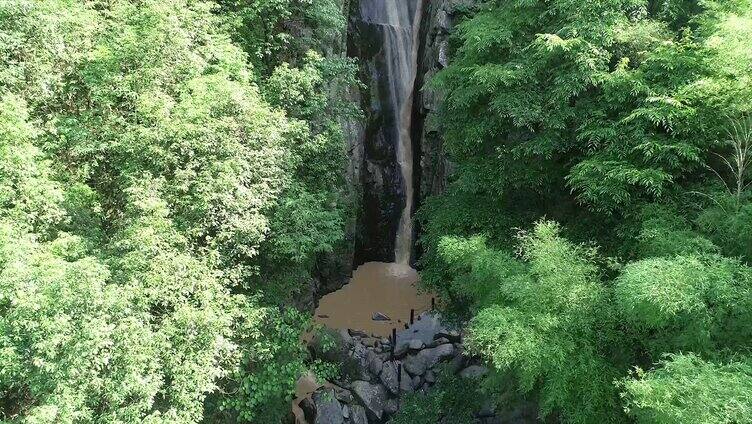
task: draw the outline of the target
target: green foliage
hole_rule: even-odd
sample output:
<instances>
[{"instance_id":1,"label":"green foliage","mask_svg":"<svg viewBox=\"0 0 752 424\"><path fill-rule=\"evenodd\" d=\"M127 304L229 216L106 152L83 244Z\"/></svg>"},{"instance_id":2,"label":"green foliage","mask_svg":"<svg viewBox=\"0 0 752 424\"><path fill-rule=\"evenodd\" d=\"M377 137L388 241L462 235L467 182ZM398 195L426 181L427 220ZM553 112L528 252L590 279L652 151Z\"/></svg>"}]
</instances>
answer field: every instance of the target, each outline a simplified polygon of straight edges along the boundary
<instances>
[{"instance_id":1,"label":"green foliage","mask_svg":"<svg viewBox=\"0 0 752 424\"><path fill-rule=\"evenodd\" d=\"M536 388L540 390L542 412L546 415L554 411L560 412L568 422L614 422L619 417L612 414L618 404L616 391L611 382L619 375L616 366L608 362L609 348L614 348L613 327L605 305L606 293L599 281L598 270L593 261L594 251L567 242L560 237L558 225L550 222L540 222L530 234L522 233L519 237L524 264L515 264L511 257L503 261L496 260L494 268L483 267L488 256L494 253L462 255L442 255L443 259L481 269L483 277L496 285L496 290L502 294L495 303L480 310L472 321L468 344L473 351L479 353L501 372L512 372L523 390L529 392Z\"/></svg>"},{"instance_id":2,"label":"green foliage","mask_svg":"<svg viewBox=\"0 0 752 424\"><path fill-rule=\"evenodd\" d=\"M752 368L746 358L724 364L716 364L704 361L693 354L680 354L670 356L661 362L661 368L648 372L636 369L634 379L626 379L621 383L627 396L627 412L634 416L639 423L659 423L674 424L695 422L711 424L752 423Z\"/></svg>"},{"instance_id":3,"label":"green foliage","mask_svg":"<svg viewBox=\"0 0 752 424\"><path fill-rule=\"evenodd\" d=\"M455 165L446 193L425 200L421 209L424 283L443 297L447 310L471 322L468 345L499 372L514 375L517 387L539 399L542 414L575 423L618 422L693 423L749 422L747 359L750 346L750 254L748 113L752 108L752 64L748 42L752 20L750 1L683 1L613 0L590 2L561 0L545 1L486 1L458 25L452 39L452 62L429 83L446 95L435 121L444 135L444 148Z\"/></svg>"},{"instance_id":4,"label":"green foliage","mask_svg":"<svg viewBox=\"0 0 752 424\"><path fill-rule=\"evenodd\" d=\"M653 397L647 382L641 386L642 375L629 377L624 374L631 367L652 368L649 375L671 373L666 362L657 362L668 352L693 352L700 357L721 362L749 349L752 338L752 295L752 270L738 261L711 253L648 258L615 267L593 248L571 243L561 237L561 228L552 222L542 221L530 233L520 232L518 257L489 247L483 238L445 238L439 243L437 259L451 279L443 287L450 299L466 304L473 315L467 339L468 347L487 361L501 374L509 373L523 392L537 395L543 415L559 415L564 422L581 423L604 422L628 422L628 417L622 414L620 391L629 393L642 387L639 399L653 416L676 413L661 409L660 396ZM709 403L703 414L710 417L707 422L735 422L721 420L724 414ZM711 387L706 395L718 404L735 402ZM688 376L703 378L699 369L681 369ZM617 271L613 280L607 276Z\"/></svg>"},{"instance_id":5,"label":"green foliage","mask_svg":"<svg viewBox=\"0 0 752 424\"><path fill-rule=\"evenodd\" d=\"M309 365L323 372L333 372L328 364L308 364L299 336L309 323L301 313L263 303L270 298L287 300L307 284L318 254L332 251L342 239L346 212L342 174L344 147L338 119L346 104L329 97L353 82L351 63L338 64L308 50L320 48L344 22L336 2L261 2L232 5L182 0L112 1L0 1L0 353L0 421L11 423L195 423L214 417L251 422L278 422L287 409L295 380ZM281 58L271 55L288 36L280 26L285 17L299 17L314 29L314 36L296 42L295 54L283 68ZM283 297L266 295L282 275L293 275ZM244 36L260 28L233 26L244 19L265 21L257 38ZM240 21L231 9L238 6L247 16ZM250 51L255 51L256 70L247 62ZM330 79L336 67L347 72Z\"/></svg>"},{"instance_id":6,"label":"green foliage","mask_svg":"<svg viewBox=\"0 0 752 424\"><path fill-rule=\"evenodd\" d=\"M29 121L28 110L24 100L10 94L0 98L0 217L11 220L31 230L36 230L43 234L49 231L50 227L63 221L64 212L61 207L63 193L60 186L50 179L49 164L41 158L41 152L33 143L37 130Z\"/></svg>"},{"instance_id":7,"label":"green foliage","mask_svg":"<svg viewBox=\"0 0 752 424\"><path fill-rule=\"evenodd\" d=\"M231 384L225 389L232 394L218 400L222 414L227 422L257 422L264 420L271 422L280 422L289 412L289 403L295 391L295 381L305 372L304 349L300 342L302 330L308 319L294 310L280 311L266 309L244 317L238 330L242 337L243 356L239 366L230 377Z\"/></svg>"},{"instance_id":8,"label":"green foliage","mask_svg":"<svg viewBox=\"0 0 752 424\"><path fill-rule=\"evenodd\" d=\"M676 214L671 208L678 205L670 205L648 204L637 214L638 232L634 237L637 246L630 246L635 252L630 252L642 258L651 257L667 257L699 253L719 253L719 248L712 242L695 231L685 217ZM635 224L628 223L627 227Z\"/></svg>"},{"instance_id":9,"label":"green foliage","mask_svg":"<svg viewBox=\"0 0 752 424\"><path fill-rule=\"evenodd\" d=\"M732 196L722 194L715 197L711 206L702 211L697 220L699 226L716 244L722 248L724 254L734 257L739 257L750 263L752 259L752 202L749 198L749 194L745 194L742 198L738 199Z\"/></svg>"},{"instance_id":10,"label":"green foliage","mask_svg":"<svg viewBox=\"0 0 752 424\"><path fill-rule=\"evenodd\" d=\"M343 36L347 24L343 14L343 2L335 0L218 0L221 15L230 25L234 37L249 54L252 64L266 76L283 62L292 62L302 59L306 51L311 48L321 51L332 46L334 42Z\"/></svg>"},{"instance_id":11,"label":"green foliage","mask_svg":"<svg viewBox=\"0 0 752 424\"><path fill-rule=\"evenodd\" d=\"M411 394L402 399L399 413L389 421L394 424L434 424L439 422L449 424L464 424L472 421L475 413L481 409L484 397L481 389L475 381L460 378L445 370L438 374L436 383L429 393L425 394L419 393Z\"/></svg>"},{"instance_id":12,"label":"green foliage","mask_svg":"<svg viewBox=\"0 0 752 424\"><path fill-rule=\"evenodd\" d=\"M460 24L456 33L454 61L431 82L448 93L437 121L443 128L448 153L459 165L448 193L437 200L448 206L469 200L482 212L465 218L483 233L491 230L484 208L500 205L509 211L507 219L528 225L545 214L569 224L582 216L570 211L570 204L578 201L597 214L587 219L604 222L603 214L626 214L637 204L665 198L690 178L702 174L709 149L716 149L726 128L722 113L733 117L751 108L749 84L750 72L748 49L737 42L739 34L732 31L751 19L747 2L703 2L699 7L674 7L674 3L617 0L596 2L489 2L470 18Z\"/></svg>"}]
</instances>

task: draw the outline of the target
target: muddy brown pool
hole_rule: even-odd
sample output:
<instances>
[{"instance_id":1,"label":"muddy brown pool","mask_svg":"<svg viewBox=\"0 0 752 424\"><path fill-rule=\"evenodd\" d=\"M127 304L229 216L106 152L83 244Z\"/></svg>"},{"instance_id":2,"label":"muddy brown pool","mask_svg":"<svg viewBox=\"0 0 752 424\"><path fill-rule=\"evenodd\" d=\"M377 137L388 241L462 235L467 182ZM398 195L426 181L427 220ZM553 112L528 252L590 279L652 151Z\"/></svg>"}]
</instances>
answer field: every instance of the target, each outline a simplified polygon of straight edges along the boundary
<instances>
[{"instance_id":1,"label":"muddy brown pool","mask_svg":"<svg viewBox=\"0 0 752 424\"><path fill-rule=\"evenodd\" d=\"M372 262L363 265L356 270L350 283L340 290L322 298L319 306L315 313L315 322L334 329L357 329L384 337L390 336L392 328L400 328L405 322L409 322L411 309L415 310L416 316L422 312L430 309L432 296L419 290L417 286L419 279L417 271L406 265ZM375 313L380 313L389 317L392 321L376 321L372 319Z\"/></svg>"},{"instance_id":2,"label":"muddy brown pool","mask_svg":"<svg viewBox=\"0 0 752 424\"><path fill-rule=\"evenodd\" d=\"M350 282L341 289L322 298L314 316L315 322L333 329L357 329L383 337L390 336L393 328L401 329L410 319L411 308L415 310L416 318L420 313L431 309L432 295L418 290L419 277L417 271L409 266L400 264L372 262L360 266L354 273ZM319 386L312 375L306 375L298 382L297 398L293 403L293 409L298 423L305 423L298 402L315 391ZM390 317L391 321L376 321L372 319L376 312Z\"/></svg>"}]
</instances>

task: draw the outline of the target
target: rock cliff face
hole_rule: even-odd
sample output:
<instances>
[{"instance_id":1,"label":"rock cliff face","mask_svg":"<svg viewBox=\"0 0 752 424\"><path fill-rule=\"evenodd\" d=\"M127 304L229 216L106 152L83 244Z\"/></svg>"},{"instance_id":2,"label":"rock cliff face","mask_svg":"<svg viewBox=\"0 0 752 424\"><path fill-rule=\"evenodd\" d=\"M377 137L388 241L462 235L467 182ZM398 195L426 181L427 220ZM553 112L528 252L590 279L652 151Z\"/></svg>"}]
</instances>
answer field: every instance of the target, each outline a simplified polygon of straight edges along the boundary
<instances>
[{"instance_id":1,"label":"rock cliff face","mask_svg":"<svg viewBox=\"0 0 752 424\"><path fill-rule=\"evenodd\" d=\"M350 163L349 175L353 188L361 202L357 223L353 233L355 266L370 261L394 262L395 235L400 221L400 215L406 203L406 193L413 192L413 213L426 196L443 193L452 166L444 157L443 145L438 129L431 117L437 110L442 97L440 92L423 86L449 62L449 34L460 15L474 6L478 0L405 0L417 4L421 1L424 7L410 6L417 10L422 10L415 91L413 96L410 134L412 139L413 161L412 189L407 191L398 164L397 138L394 134L392 102L385 94L393 82L388 78L384 41L384 29L369 22L368 18L363 16L363 9L371 8L371 3L388 0L354 0L349 4L348 56L359 59L360 77L365 86L351 95L359 102L364 112L364 121L347 125Z\"/></svg>"}]
</instances>

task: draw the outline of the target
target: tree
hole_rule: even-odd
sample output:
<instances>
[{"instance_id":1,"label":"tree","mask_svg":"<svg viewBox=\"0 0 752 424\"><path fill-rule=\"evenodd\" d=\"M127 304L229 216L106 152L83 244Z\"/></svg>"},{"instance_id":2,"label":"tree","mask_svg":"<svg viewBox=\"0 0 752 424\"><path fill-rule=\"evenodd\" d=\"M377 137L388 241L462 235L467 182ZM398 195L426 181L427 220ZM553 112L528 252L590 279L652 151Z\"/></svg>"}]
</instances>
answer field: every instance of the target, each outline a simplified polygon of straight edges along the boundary
<instances>
[{"instance_id":1,"label":"tree","mask_svg":"<svg viewBox=\"0 0 752 424\"><path fill-rule=\"evenodd\" d=\"M47 0L0 2L0 186L0 417L6 422L147 422L194 423L219 414L218 407L236 408L226 390L238 381L252 382L236 392L256 399L237 408L234 418L247 421L273 410L280 413L307 358L298 338L308 322L298 314L265 304L277 271L291 268L289 257L307 265L342 238L344 214L340 198L339 152L343 150L335 125L334 104L321 94L326 70L314 57L301 72L316 81L295 104L274 101L272 86L279 79L250 66L246 51L267 47L232 41L228 15L213 2L171 1L95 1ZM336 5L277 2L280 16L304 15L312 23L315 16L334 24L341 15L323 15L315 10ZM281 34L276 15L259 15L274 34ZM293 287L306 286L308 269L304 266ZM333 113L311 121L301 110ZM302 172L306 161L317 164L314 175ZM286 228L280 214L299 217ZM272 70L278 58L262 56ZM267 331L273 323L283 334Z\"/></svg>"}]
</instances>

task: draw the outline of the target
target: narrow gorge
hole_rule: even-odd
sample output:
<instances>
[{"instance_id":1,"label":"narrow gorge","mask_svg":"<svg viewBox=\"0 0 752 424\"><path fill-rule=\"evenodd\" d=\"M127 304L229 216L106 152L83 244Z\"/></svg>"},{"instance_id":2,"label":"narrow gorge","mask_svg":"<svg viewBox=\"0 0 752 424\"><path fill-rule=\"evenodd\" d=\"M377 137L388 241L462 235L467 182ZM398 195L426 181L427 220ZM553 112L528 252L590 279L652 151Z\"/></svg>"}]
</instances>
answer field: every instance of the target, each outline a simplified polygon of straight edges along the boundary
<instances>
[{"instance_id":1,"label":"narrow gorge","mask_svg":"<svg viewBox=\"0 0 752 424\"><path fill-rule=\"evenodd\" d=\"M441 152L441 139L426 126L428 115L436 109L439 94L423 86L424 82L446 65L449 33L453 16L460 4L452 1L398 0L359 0L350 4L347 55L358 60L362 89L354 94L364 112L364 121L350 124L350 180L360 197L361 207L355 232L353 275L344 287L320 298L314 316L315 323L331 330L327 335L336 344L333 350L324 349L315 335L309 347L314 358L344 364L345 374L336 381L317 382L313 375L306 375L299 382L293 408L298 424L351 423L356 424L385 423L400 410L400 398L415 393L429 393L436 382L439 370L446 367L462 378L476 378L485 374L487 370L471 357L465 356L460 331L442 320L435 308L436 297L418 288L419 275L413 267L419 254L415 246L418 233L413 216L423 196L440 193L445 186L449 166ZM494 423L501 419L488 407L478 411L477 423Z\"/></svg>"}]
</instances>

